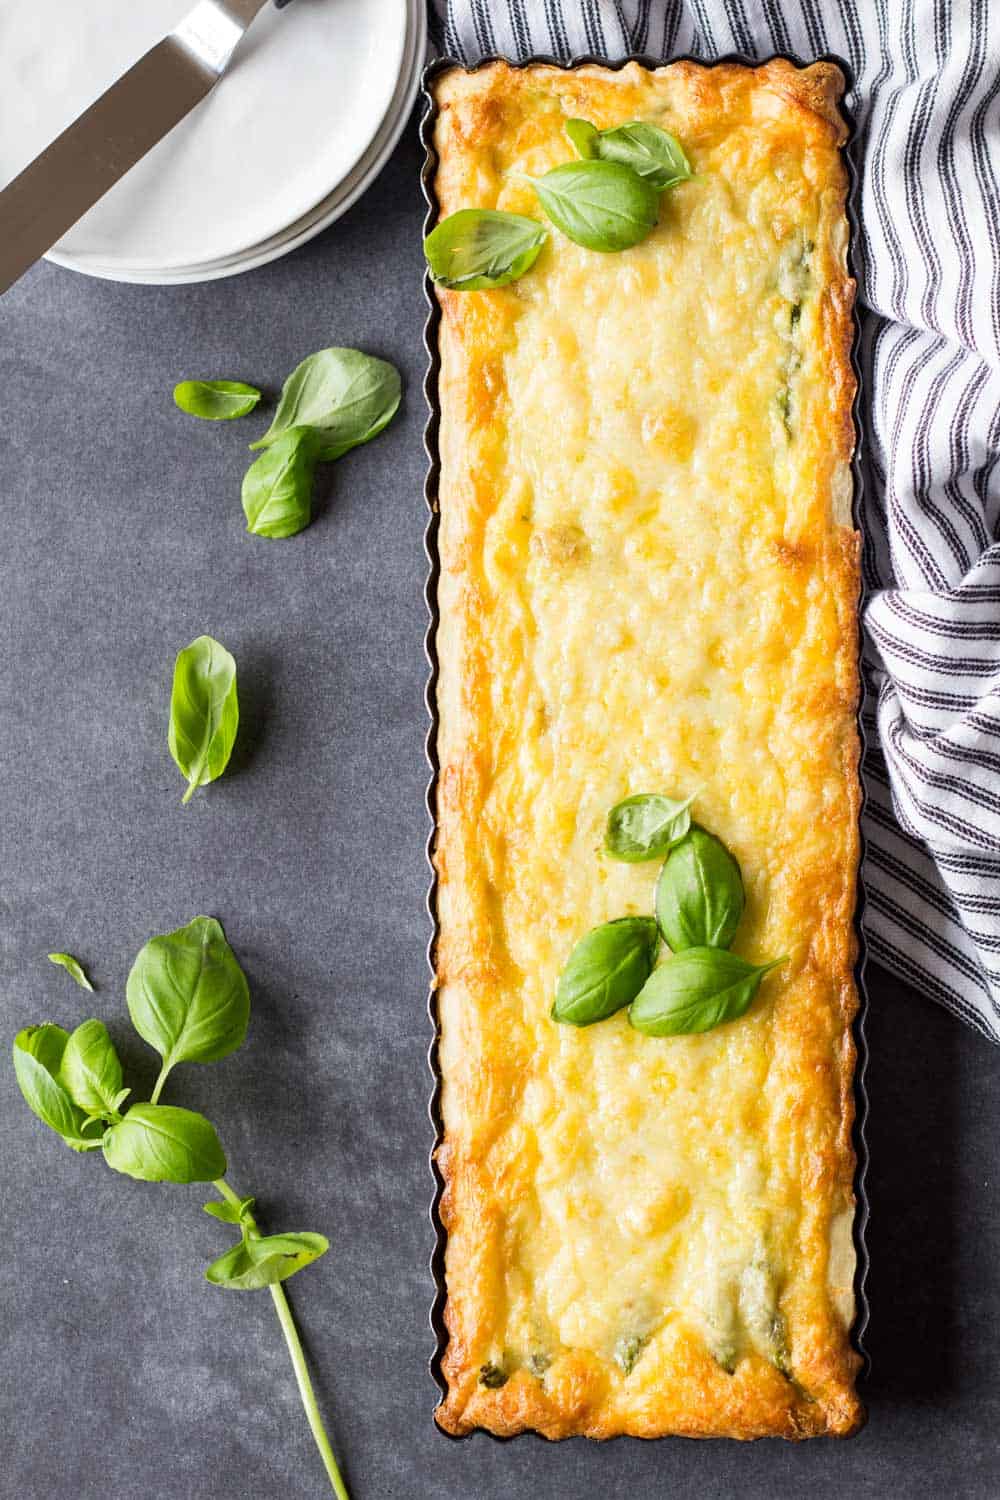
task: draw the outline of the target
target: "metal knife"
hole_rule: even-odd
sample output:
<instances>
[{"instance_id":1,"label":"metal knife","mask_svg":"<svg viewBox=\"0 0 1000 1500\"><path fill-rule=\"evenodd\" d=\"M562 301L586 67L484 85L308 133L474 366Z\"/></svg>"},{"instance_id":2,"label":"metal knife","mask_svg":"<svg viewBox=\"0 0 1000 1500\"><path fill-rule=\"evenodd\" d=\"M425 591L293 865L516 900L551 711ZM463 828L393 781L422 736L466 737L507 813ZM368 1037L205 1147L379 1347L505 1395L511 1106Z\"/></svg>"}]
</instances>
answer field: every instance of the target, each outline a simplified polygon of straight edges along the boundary
<instances>
[{"instance_id":1,"label":"metal knife","mask_svg":"<svg viewBox=\"0 0 1000 1500\"><path fill-rule=\"evenodd\" d=\"M200 0L171 33L153 47L87 109L52 144L0 192L0 294L7 289L210 92L224 72L241 37L267 0ZM289 0L273 0L279 9Z\"/></svg>"}]
</instances>

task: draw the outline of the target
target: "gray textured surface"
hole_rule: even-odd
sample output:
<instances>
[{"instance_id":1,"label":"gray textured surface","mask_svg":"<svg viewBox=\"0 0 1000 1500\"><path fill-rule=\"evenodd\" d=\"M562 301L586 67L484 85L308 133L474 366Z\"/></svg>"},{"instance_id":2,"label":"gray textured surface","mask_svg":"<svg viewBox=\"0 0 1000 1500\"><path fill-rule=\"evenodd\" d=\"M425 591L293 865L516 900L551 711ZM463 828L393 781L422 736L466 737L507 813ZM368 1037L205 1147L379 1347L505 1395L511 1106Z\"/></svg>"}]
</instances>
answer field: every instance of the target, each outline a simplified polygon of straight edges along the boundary
<instances>
[{"instance_id":1,"label":"gray textured surface","mask_svg":"<svg viewBox=\"0 0 1000 1500\"><path fill-rule=\"evenodd\" d=\"M376 188L336 227L282 264L202 288L150 289L100 284L42 265L0 303L4 529L0 599L1 1035L42 1017L71 1025L92 1011L107 1017L137 1087L152 1082L152 1056L126 1027L122 985L143 939L203 911L219 915L251 979L255 1006L247 1048L217 1066L177 1070L166 1097L205 1110L220 1126L238 1189L257 1192L267 1225L325 1230L334 1250L291 1286L355 1500L676 1497L993 1496L1000 1492L1000 1391L994 1357L1000 1305L1000 1225L996 1189L1000 1057L993 1048L877 972L872 973L870 1426L854 1442L802 1446L616 1442L608 1446L448 1441L433 1429L427 1312L431 1300L425 994L424 736L421 266L417 140L411 130ZM4 1254L0 1266L0 1493L24 1500L234 1500L326 1494L267 1295L226 1294L203 1283L200 1267L229 1241L200 1210L201 1190L135 1184L67 1151L22 1107L9 1065L1 1065ZM378 442L328 470L316 524L297 540L272 544L245 536L238 496L247 440L263 422L202 425L174 411L169 390L179 377L224 375L276 386L301 355L326 343L358 344L395 360L408 382L404 413ZM201 630L219 636L239 658L243 723L231 773L185 808L164 737L172 654ZM52 947L81 955L100 987L93 1001L44 960Z\"/></svg>"}]
</instances>

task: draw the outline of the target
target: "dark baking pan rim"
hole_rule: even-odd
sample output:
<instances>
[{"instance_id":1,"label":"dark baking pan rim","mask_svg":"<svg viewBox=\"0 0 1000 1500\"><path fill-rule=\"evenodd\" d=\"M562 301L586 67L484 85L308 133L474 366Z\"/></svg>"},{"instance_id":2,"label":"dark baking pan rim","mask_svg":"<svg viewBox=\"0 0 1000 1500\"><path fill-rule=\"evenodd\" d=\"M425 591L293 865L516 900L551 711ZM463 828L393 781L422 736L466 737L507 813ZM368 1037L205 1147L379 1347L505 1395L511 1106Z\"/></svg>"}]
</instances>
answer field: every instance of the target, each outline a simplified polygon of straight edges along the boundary
<instances>
[{"instance_id":1,"label":"dark baking pan rim","mask_svg":"<svg viewBox=\"0 0 1000 1500\"><path fill-rule=\"evenodd\" d=\"M429 308L423 336L429 362L423 388L429 412L423 440L429 463L424 492L429 514L424 541L429 566L425 592L428 615L425 648L429 671L425 697L430 722L425 747L431 773L426 798L431 825L426 849L430 878L427 900L431 929L427 952L431 981L428 1009L433 1033L427 1058L434 1083L428 1109L435 1136L429 1160L434 1186L430 1215L435 1238L430 1264L435 1293L429 1319L436 1343L428 1367L442 1397L448 1394L441 1364L449 1336L444 1322L446 1233L439 1214L444 1183L435 1158L443 1137L439 1052L440 1026L435 979L435 950L439 931L436 906L437 876L432 857L436 830L436 792L439 769L436 746L438 726L436 633L438 625L437 590L439 577L438 514L440 405L438 400L440 307L429 274L425 274L424 293ZM854 971L859 1005L852 1027L857 1056L854 1082L855 1110L852 1139L856 1155L854 1241L856 1254L854 1319L850 1340L863 1361L859 1379L867 1378L871 1364L863 1341L870 1314L866 1285L869 1265L866 1237L869 1214L866 1181L868 1162L866 1131L868 1104L866 1080L868 1056L865 1028L868 1005L866 974L867 953L862 922L865 904L863 816L867 793L862 779L859 815L860 854L854 926L858 945ZM633 62L652 72L670 62L683 61L706 67L728 63L757 68L780 58L801 69L811 64L785 52L758 59L731 52L708 61L688 55L661 60L641 55L612 60L580 55L565 63L552 56L537 55L515 63L492 54L470 67L444 56L427 65L422 80L423 114L420 137L426 153L420 179L427 206L425 234L434 226L440 213L434 183L438 161L433 141L438 112L431 86L442 73L458 67L469 73L503 60L515 68L543 65L570 71L591 64L616 71ZM853 522L859 532L862 528L860 325L855 297L851 359L857 387L852 408L855 442L851 463ZM856 126L852 113L840 103L849 134L841 151L848 175L847 213L850 235L847 264L857 284L859 276L858 174L854 158ZM859 600L858 714L859 772L865 749L864 686L860 657L860 604ZM459 1436L438 1431L453 1443L481 1437L497 1443L530 1436L549 1441L534 1431L501 1438L481 1428ZM811 60L835 64L845 78L845 98L853 93L854 71L841 57L827 53Z\"/></svg>"}]
</instances>

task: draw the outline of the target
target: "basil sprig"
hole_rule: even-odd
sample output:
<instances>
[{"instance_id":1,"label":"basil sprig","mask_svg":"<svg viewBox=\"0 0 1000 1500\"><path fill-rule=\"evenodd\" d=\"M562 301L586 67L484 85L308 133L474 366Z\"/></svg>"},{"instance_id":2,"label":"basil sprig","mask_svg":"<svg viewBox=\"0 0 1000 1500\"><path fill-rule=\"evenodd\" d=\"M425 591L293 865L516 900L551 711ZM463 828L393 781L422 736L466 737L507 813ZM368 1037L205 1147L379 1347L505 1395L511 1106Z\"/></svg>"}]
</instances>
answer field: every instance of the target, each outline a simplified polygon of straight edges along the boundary
<instances>
[{"instance_id":1,"label":"basil sprig","mask_svg":"<svg viewBox=\"0 0 1000 1500\"><path fill-rule=\"evenodd\" d=\"M581 158L614 161L629 167L661 192L691 178L693 174L680 144L673 135L650 123L638 121L600 131L586 120L572 119L566 122L565 131Z\"/></svg>"},{"instance_id":2,"label":"basil sprig","mask_svg":"<svg viewBox=\"0 0 1000 1500\"><path fill-rule=\"evenodd\" d=\"M356 349L335 347L316 351L301 362L285 381L274 418L266 433L251 445L252 449L268 448L292 428L308 428L314 440L314 456L317 461L332 462L355 447L371 441L390 422L401 402L401 383L398 371L389 363Z\"/></svg>"},{"instance_id":3,"label":"basil sprig","mask_svg":"<svg viewBox=\"0 0 1000 1500\"><path fill-rule=\"evenodd\" d=\"M221 1198L204 1206L207 1214L239 1230L240 1242L209 1265L204 1275L212 1284L242 1291L268 1287L288 1346L303 1404L333 1492L341 1500L350 1500L326 1434L295 1322L281 1283L326 1253L329 1243L324 1235L308 1232L262 1235L252 1214L254 1198L238 1196L226 1179L227 1157L212 1122L195 1111L157 1102L167 1075L178 1062L210 1062L231 1053L245 1039L250 997L245 977L215 918L198 917L177 931L152 938L138 954L127 984L128 1011L139 1034L162 1054L163 1064L150 1101L137 1101L121 1112L131 1090L124 1088L121 1061L103 1022L88 1018L71 1034L53 1024L26 1027L14 1038L13 1063L20 1090L31 1111L76 1152L101 1151L107 1165L116 1172L145 1182L211 1182Z\"/></svg>"},{"instance_id":4,"label":"basil sprig","mask_svg":"<svg viewBox=\"0 0 1000 1500\"><path fill-rule=\"evenodd\" d=\"M181 411L205 420L218 421L238 418L251 412L261 400L262 391L243 382L224 380L187 380L176 385L173 394L175 403Z\"/></svg>"},{"instance_id":5,"label":"basil sprig","mask_svg":"<svg viewBox=\"0 0 1000 1500\"><path fill-rule=\"evenodd\" d=\"M591 250L608 253L620 251L633 246L645 238L657 222L659 197L655 187L628 166L615 161L593 159L564 163L532 181L546 215L572 241Z\"/></svg>"},{"instance_id":6,"label":"basil sprig","mask_svg":"<svg viewBox=\"0 0 1000 1500\"><path fill-rule=\"evenodd\" d=\"M65 969L79 986L89 992L93 992L93 986L79 960L69 953L59 952L54 952L47 955L50 962Z\"/></svg>"},{"instance_id":7,"label":"basil sprig","mask_svg":"<svg viewBox=\"0 0 1000 1500\"><path fill-rule=\"evenodd\" d=\"M316 460L317 440L309 427L293 427L282 433L249 468L244 477L241 496L249 533L273 539L282 539L296 534L309 525L312 513L311 499Z\"/></svg>"},{"instance_id":8,"label":"basil sprig","mask_svg":"<svg viewBox=\"0 0 1000 1500\"><path fill-rule=\"evenodd\" d=\"M745 904L744 889L739 865L722 841L695 823L684 839L671 850L658 879L655 898L655 910L663 937L674 954L693 947L728 948L735 935Z\"/></svg>"},{"instance_id":9,"label":"basil sprig","mask_svg":"<svg viewBox=\"0 0 1000 1500\"><path fill-rule=\"evenodd\" d=\"M704 1032L743 1015L751 1004L765 974L787 960L783 957L757 966L722 948L693 947L677 954L654 971L629 1009L629 1022L636 1030L653 1037Z\"/></svg>"},{"instance_id":10,"label":"basil sprig","mask_svg":"<svg viewBox=\"0 0 1000 1500\"><path fill-rule=\"evenodd\" d=\"M680 802L664 795L650 793L633 795L616 804L608 814L604 844L605 852L615 859L629 863L641 862L661 857L684 838L691 825L689 809L695 794Z\"/></svg>"},{"instance_id":11,"label":"basil sprig","mask_svg":"<svg viewBox=\"0 0 1000 1500\"><path fill-rule=\"evenodd\" d=\"M195 790L221 776L229 760L237 732L239 715L236 682L236 663L230 653L212 637L203 634L178 653L175 664L170 707L168 742L171 755L189 784L182 800L186 804Z\"/></svg>"},{"instance_id":12,"label":"basil sprig","mask_svg":"<svg viewBox=\"0 0 1000 1500\"><path fill-rule=\"evenodd\" d=\"M535 262L548 236L546 228L535 219L505 211L473 208L460 210L443 219L424 240L424 253L433 280L442 286L458 290L477 290L501 287L521 277Z\"/></svg>"},{"instance_id":13,"label":"basil sprig","mask_svg":"<svg viewBox=\"0 0 1000 1500\"><path fill-rule=\"evenodd\" d=\"M626 1006L639 994L652 969L659 941L656 921L652 918L631 916L607 922L593 929L576 944L559 979L551 1013L554 1020L580 1027L591 1025L612 1015Z\"/></svg>"}]
</instances>

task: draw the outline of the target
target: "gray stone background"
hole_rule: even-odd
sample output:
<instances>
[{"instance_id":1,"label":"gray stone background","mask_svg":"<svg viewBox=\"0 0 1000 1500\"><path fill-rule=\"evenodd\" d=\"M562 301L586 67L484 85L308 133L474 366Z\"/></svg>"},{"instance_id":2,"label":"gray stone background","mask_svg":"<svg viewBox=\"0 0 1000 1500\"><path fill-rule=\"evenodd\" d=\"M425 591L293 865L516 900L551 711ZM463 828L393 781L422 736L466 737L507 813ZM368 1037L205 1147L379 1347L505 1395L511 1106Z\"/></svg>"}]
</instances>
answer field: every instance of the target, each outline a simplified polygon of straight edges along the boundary
<instances>
[{"instance_id":1,"label":"gray stone background","mask_svg":"<svg viewBox=\"0 0 1000 1500\"><path fill-rule=\"evenodd\" d=\"M0 1003L4 1049L19 1026L46 1018L70 1027L92 1012L106 1018L137 1090L152 1085L154 1056L129 1030L122 991L129 964L145 939L203 912L219 916L251 980L254 1009L247 1046L221 1064L177 1069L164 1098L204 1110L219 1126L238 1191L256 1193L266 1226L325 1231L333 1250L291 1284L320 1395L355 1500L553 1500L715 1497L994 1496L1000 1493L998 1121L1000 1057L988 1044L878 970L870 971L870 1423L855 1441L801 1445L618 1441L605 1445L446 1440L432 1425L428 1173L424 755L422 212L415 127L373 189L337 226L283 262L229 281L172 290L104 284L41 264L0 302L2 548L0 552ZM65 1149L22 1105L9 1064L1 1062L0 1494L23 1500L290 1500L327 1494L268 1296L212 1289L201 1268L229 1243L226 1230L201 1214L202 1190L135 1183ZM180 415L170 401L174 381L193 376L245 378L273 392L303 354L336 342L392 358L407 382L404 410L382 438L323 472L316 523L291 542L247 537L238 493L249 442L267 418L210 426ZM166 711L174 652L201 631L217 635L238 657L242 724L231 770L187 807L166 744ZM91 998L45 960L54 947L79 954L100 988Z\"/></svg>"}]
</instances>

